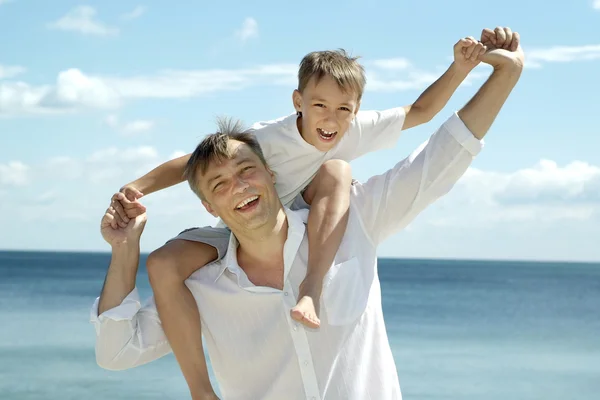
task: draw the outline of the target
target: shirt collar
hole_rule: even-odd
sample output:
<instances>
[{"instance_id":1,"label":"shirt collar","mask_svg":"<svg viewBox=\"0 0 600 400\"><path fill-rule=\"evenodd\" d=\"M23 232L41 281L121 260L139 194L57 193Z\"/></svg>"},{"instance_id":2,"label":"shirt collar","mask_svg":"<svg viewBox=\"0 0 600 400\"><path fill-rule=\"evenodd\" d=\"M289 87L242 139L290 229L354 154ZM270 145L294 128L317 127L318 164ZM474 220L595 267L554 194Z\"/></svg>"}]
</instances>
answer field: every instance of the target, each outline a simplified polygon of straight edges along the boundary
<instances>
[{"instance_id":1,"label":"shirt collar","mask_svg":"<svg viewBox=\"0 0 600 400\"><path fill-rule=\"evenodd\" d=\"M292 264L305 234L309 210L303 209L293 211L284 207L285 212L288 224L288 235L284 247L284 280L286 279ZM233 232L230 236L227 252L220 264L220 268L215 279L215 283L222 275L226 269L233 273L239 278L242 271L237 260L237 250L239 243Z\"/></svg>"}]
</instances>

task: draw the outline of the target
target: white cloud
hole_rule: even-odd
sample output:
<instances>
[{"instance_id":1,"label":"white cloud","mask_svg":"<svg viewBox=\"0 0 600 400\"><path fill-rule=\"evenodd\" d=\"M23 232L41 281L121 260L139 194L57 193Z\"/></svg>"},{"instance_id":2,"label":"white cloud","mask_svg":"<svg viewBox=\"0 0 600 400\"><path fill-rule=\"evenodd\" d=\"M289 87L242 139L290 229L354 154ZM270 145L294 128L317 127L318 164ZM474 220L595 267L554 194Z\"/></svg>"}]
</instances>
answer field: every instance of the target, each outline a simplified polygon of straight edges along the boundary
<instances>
[{"instance_id":1,"label":"white cloud","mask_svg":"<svg viewBox=\"0 0 600 400\"><path fill-rule=\"evenodd\" d=\"M110 109L119 107L125 100L145 98L188 98L221 91L234 91L257 85L286 84L296 73L296 66L283 64L259 66L251 69L229 70L167 70L154 75L118 78L87 75L77 69L70 69L60 73L55 85L33 86L23 82L0 82L0 114L60 113L75 111L83 108Z\"/></svg>"},{"instance_id":2,"label":"white cloud","mask_svg":"<svg viewBox=\"0 0 600 400\"><path fill-rule=\"evenodd\" d=\"M24 82L0 82L0 114L17 114L69 112L82 108L93 108L108 109L118 107L122 97L115 88L108 85L100 78L87 76L77 69L69 69L59 74L55 85L32 86Z\"/></svg>"},{"instance_id":3,"label":"white cloud","mask_svg":"<svg viewBox=\"0 0 600 400\"><path fill-rule=\"evenodd\" d=\"M495 225L511 224L516 222L525 224L554 223L569 220L587 220L593 217L600 217L600 167L576 160L564 166L559 166L555 161L542 160L535 165L510 173L503 173L470 169L449 194L443 198L428 219L428 223L439 227L446 226L455 227L463 225L477 226L492 230Z\"/></svg>"},{"instance_id":4,"label":"white cloud","mask_svg":"<svg viewBox=\"0 0 600 400\"><path fill-rule=\"evenodd\" d=\"M158 154L155 148L148 146L141 146L143 147L129 148L122 150L116 147L112 147L96 151L89 156L86 161L93 164L103 164L126 163L136 163L140 162L153 161L158 159Z\"/></svg>"},{"instance_id":5,"label":"white cloud","mask_svg":"<svg viewBox=\"0 0 600 400\"><path fill-rule=\"evenodd\" d=\"M119 31L117 27L110 26L96 19L97 13L96 9L90 6L77 6L68 12L62 17L55 21L48 24L48 28L58 30L76 32L86 35L103 36L113 36L118 35Z\"/></svg>"},{"instance_id":6,"label":"white cloud","mask_svg":"<svg viewBox=\"0 0 600 400\"><path fill-rule=\"evenodd\" d=\"M23 67L19 66L6 66L0 65L0 79L11 78L21 74L25 72L27 70Z\"/></svg>"},{"instance_id":7,"label":"white cloud","mask_svg":"<svg viewBox=\"0 0 600 400\"><path fill-rule=\"evenodd\" d=\"M292 87L296 84L297 64L267 64L244 69L164 70L153 74L124 77L88 75L78 69L73 68L60 72L55 84L34 86L22 81L0 81L0 115L13 115L39 113L61 113L77 111L83 109L117 109L125 102L140 99L168 99L196 97L218 92L239 91L252 87L269 86L281 86ZM371 60L367 64L368 85L365 90L373 92L393 92L424 89L443 73L445 67L428 70L419 69L406 59L400 58ZM600 59L600 45L556 47L545 49L535 49L528 52L528 67L538 67L545 63L578 61ZM469 85L489 75L488 66L482 65L472 72L463 84ZM131 134L152 128L151 121L134 121L125 130ZM10 74L18 74L20 67L12 67Z\"/></svg>"},{"instance_id":8,"label":"white cloud","mask_svg":"<svg viewBox=\"0 0 600 400\"><path fill-rule=\"evenodd\" d=\"M258 23L253 17L249 17L244 20L240 29L235 32L235 36L243 43L247 42L250 39L257 38L259 33L258 30Z\"/></svg>"},{"instance_id":9,"label":"white cloud","mask_svg":"<svg viewBox=\"0 0 600 400\"><path fill-rule=\"evenodd\" d=\"M117 115L109 115L105 121L108 126L125 135L134 135L142 133L147 132L154 128L156 122L149 120L135 120L127 122L121 123Z\"/></svg>"},{"instance_id":10,"label":"white cloud","mask_svg":"<svg viewBox=\"0 0 600 400\"><path fill-rule=\"evenodd\" d=\"M128 21L136 19L142 16L147 10L148 9L144 6L138 5L131 11L122 15L121 14L121 19Z\"/></svg>"},{"instance_id":11,"label":"white cloud","mask_svg":"<svg viewBox=\"0 0 600 400\"><path fill-rule=\"evenodd\" d=\"M0 5L8 3L15 1L13 0L0 0Z\"/></svg>"},{"instance_id":12,"label":"white cloud","mask_svg":"<svg viewBox=\"0 0 600 400\"><path fill-rule=\"evenodd\" d=\"M13 161L6 164L0 164L0 185L22 186L29 183L29 172L30 168L22 162L17 161Z\"/></svg>"},{"instance_id":13,"label":"white cloud","mask_svg":"<svg viewBox=\"0 0 600 400\"><path fill-rule=\"evenodd\" d=\"M403 70L408 68L412 65L408 59L402 58L391 58L389 59L382 59L376 60L370 63L372 66L386 70Z\"/></svg>"},{"instance_id":14,"label":"white cloud","mask_svg":"<svg viewBox=\"0 0 600 400\"><path fill-rule=\"evenodd\" d=\"M540 68L547 63L566 63L570 62L594 60L600 59L600 44L594 45L568 46L556 46L547 48L535 49L526 52L526 66L530 68Z\"/></svg>"},{"instance_id":15,"label":"white cloud","mask_svg":"<svg viewBox=\"0 0 600 400\"><path fill-rule=\"evenodd\" d=\"M174 151L169 157L169 159L175 159L183 156L189 154L189 152L185 152L181 150L176 150L178 151Z\"/></svg>"},{"instance_id":16,"label":"white cloud","mask_svg":"<svg viewBox=\"0 0 600 400\"><path fill-rule=\"evenodd\" d=\"M592 4L592 7L597 10L600 10L600 0L594 0Z\"/></svg>"}]
</instances>

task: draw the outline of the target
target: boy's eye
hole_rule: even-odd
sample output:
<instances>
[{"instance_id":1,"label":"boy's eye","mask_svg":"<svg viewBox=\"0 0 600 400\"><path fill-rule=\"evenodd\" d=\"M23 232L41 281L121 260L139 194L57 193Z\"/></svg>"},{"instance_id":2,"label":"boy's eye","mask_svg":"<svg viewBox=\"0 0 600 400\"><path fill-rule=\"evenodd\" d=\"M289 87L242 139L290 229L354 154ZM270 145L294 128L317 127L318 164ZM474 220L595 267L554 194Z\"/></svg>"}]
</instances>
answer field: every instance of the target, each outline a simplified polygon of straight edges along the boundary
<instances>
[{"instance_id":1,"label":"boy's eye","mask_svg":"<svg viewBox=\"0 0 600 400\"><path fill-rule=\"evenodd\" d=\"M325 107L324 104L320 103L315 104L316 107Z\"/></svg>"},{"instance_id":2,"label":"boy's eye","mask_svg":"<svg viewBox=\"0 0 600 400\"><path fill-rule=\"evenodd\" d=\"M349 111L351 110L347 107L341 107L341 110L346 111L350 112Z\"/></svg>"},{"instance_id":3,"label":"boy's eye","mask_svg":"<svg viewBox=\"0 0 600 400\"><path fill-rule=\"evenodd\" d=\"M251 166L248 166L246 167L245 167L241 170L243 171L247 171L255 167Z\"/></svg>"},{"instance_id":4,"label":"boy's eye","mask_svg":"<svg viewBox=\"0 0 600 400\"><path fill-rule=\"evenodd\" d=\"M223 184L224 183L220 182L218 183L213 187L213 191L214 191L221 187Z\"/></svg>"}]
</instances>

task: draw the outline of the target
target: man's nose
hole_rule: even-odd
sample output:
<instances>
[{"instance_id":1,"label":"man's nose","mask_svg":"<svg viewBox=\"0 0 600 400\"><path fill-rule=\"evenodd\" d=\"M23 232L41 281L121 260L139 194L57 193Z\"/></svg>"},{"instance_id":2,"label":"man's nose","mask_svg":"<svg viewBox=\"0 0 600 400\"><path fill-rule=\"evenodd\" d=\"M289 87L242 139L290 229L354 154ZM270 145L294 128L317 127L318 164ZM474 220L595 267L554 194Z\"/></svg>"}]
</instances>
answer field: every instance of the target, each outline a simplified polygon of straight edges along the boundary
<instances>
[{"instance_id":1,"label":"man's nose","mask_svg":"<svg viewBox=\"0 0 600 400\"><path fill-rule=\"evenodd\" d=\"M234 191L237 195L237 193L242 193L247 190L249 186L247 182L241 177L239 176L234 179Z\"/></svg>"}]
</instances>

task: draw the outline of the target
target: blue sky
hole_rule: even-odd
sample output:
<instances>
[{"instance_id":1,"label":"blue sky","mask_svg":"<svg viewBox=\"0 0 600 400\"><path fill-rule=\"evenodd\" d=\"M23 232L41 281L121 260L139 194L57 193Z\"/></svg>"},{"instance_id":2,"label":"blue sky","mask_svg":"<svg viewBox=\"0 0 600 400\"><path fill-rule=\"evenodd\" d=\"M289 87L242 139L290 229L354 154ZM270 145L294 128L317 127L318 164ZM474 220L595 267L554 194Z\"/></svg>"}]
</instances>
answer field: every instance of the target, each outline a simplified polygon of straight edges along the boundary
<instances>
[{"instance_id":1,"label":"blue sky","mask_svg":"<svg viewBox=\"0 0 600 400\"><path fill-rule=\"evenodd\" d=\"M112 193L123 184L176 155L191 151L202 137L213 130L216 115L239 116L247 124L292 113L291 97L298 61L309 51L343 47L360 56L369 74L362 109L381 109L409 104L450 65L453 44L462 36L478 36L483 28L504 25L520 32L528 63L518 85L486 139L486 147L467 174L450 194L423 213L408 229L388 240L380 249L381 256L420 257L600 260L600 131L598 124L600 81L600 0L583 0L570 3L508 0L501 5L463 1L349 1L342 3L307 1L296 7L273 1L218 3L146 1L134 2L0 0L0 147L0 249L109 250L99 235L99 221ZM144 198L150 214L143 240L143 250L150 251L186 227L214 223L184 184ZM392 166L432 133L451 112L461 107L479 87L491 70L483 66L477 68L441 113L428 125L405 131L395 148L366 156L353 163L354 175L361 181Z\"/></svg>"}]
</instances>

